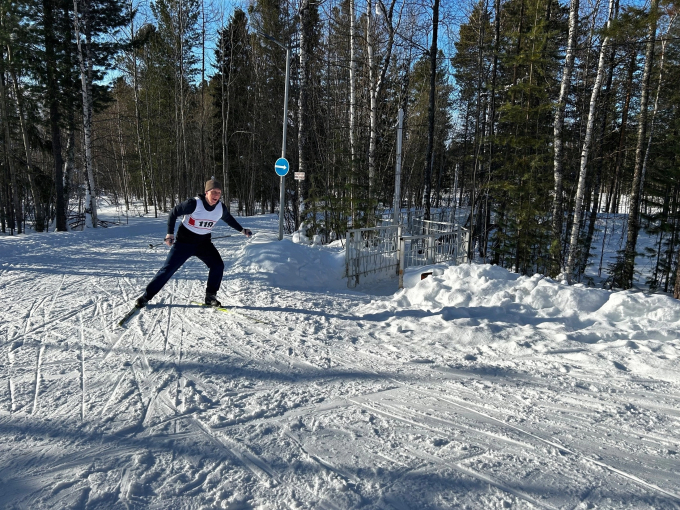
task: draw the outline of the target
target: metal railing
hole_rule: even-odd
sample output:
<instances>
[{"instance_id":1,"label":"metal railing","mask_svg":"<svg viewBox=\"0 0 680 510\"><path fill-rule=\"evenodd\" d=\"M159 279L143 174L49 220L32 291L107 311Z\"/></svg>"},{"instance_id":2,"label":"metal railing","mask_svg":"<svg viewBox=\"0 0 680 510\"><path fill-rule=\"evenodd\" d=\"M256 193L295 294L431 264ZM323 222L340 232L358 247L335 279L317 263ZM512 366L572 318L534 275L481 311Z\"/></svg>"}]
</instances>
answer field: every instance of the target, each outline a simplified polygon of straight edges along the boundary
<instances>
[{"instance_id":1,"label":"metal railing","mask_svg":"<svg viewBox=\"0 0 680 510\"><path fill-rule=\"evenodd\" d=\"M345 256L345 275L348 279L348 287L354 287L359 283L360 277L372 273L397 271L399 260L398 251L401 234L401 226L384 226L378 227L349 230L346 235Z\"/></svg>"},{"instance_id":2,"label":"metal railing","mask_svg":"<svg viewBox=\"0 0 680 510\"><path fill-rule=\"evenodd\" d=\"M398 224L403 226L405 231L415 235L426 233L425 227L426 223L423 210L401 210L398 215ZM442 208L443 209L432 209L430 217L429 224L438 226L438 228L432 228L426 232L435 231L450 231L452 225L454 224L453 217L454 210ZM376 226L388 226L395 225L393 212L389 210L376 216Z\"/></svg>"},{"instance_id":3,"label":"metal railing","mask_svg":"<svg viewBox=\"0 0 680 510\"><path fill-rule=\"evenodd\" d=\"M399 274L399 287L403 288L403 272L408 267L452 261L457 264L467 262L467 248L469 240L469 231L457 225L440 221L427 221L414 217L409 225L387 225L378 227L349 230L346 235L345 268L345 276L348 280L348 287L355 287L359 282L361 277L373 273ZM412 235L401 235L404 230Z\"/></svg>"},{"instance_id":4,"label":"metal railing","mask_svg":"<svg viewBox=\"0 0 680 510\"><path fill-rule=\"evenodd\" d=\"M403 288L403 276L406 268L422 265L428 265L446 262L453 262L457 265L468 262L467 251L469 239L469 232L458 225L454 232L434 232L420 235L402 236L399 240L399 263L398 267L399 283L399 288Z\"/></svg>"}]
</instances>

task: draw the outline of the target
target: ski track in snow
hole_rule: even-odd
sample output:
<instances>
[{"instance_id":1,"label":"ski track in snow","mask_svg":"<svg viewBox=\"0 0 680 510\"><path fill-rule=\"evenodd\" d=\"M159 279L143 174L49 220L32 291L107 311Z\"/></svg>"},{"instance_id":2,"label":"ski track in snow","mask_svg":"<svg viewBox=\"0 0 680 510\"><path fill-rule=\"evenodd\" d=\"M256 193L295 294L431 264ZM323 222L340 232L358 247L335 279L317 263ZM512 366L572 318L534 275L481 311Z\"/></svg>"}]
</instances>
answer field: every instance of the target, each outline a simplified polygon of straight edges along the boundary
<instances>
[{"instance_id":1,"label":"ski track in snow","mask_svg":"<svg viewBox=\"0 0 680 510\"><path fill-rule=\"evenodd\" d=\"M207 270L197 259L186 264L153 302L122 329L115 326L161 264L166 251L144 249L164 229L162 220L138 219L128 226L79 234L27 236L8 244L0 278L0 333L2 354L0 399L0 505L9 508L326 508L330 509L491 508L680 508L680 404L677 362L680 357L678 333L654 322L645 337L633 322L629 338L595 330L590 319L534 319L516 301L553 285L535 278L508 291L498 291L499 307L480 308L469 302L436 310L404 301L413 294L380 291L382 296L342 288L342 282L328 289L306 285L312 261L302 262L287 287L274 285L265 277L281 246L290 265L304 247L289 244L262 244L268 258L249 260L247 254L258 254L257 236L274 236L276 217L243 218L243 223L259 233L251 242L237 236L215 241L226 262L220 299L235 312L224 313L190 304L202 298ZM434 300L464 292L430 280L419 295ZM480 277L478 287L490 281Z\"/></svg>"}]
</instances>

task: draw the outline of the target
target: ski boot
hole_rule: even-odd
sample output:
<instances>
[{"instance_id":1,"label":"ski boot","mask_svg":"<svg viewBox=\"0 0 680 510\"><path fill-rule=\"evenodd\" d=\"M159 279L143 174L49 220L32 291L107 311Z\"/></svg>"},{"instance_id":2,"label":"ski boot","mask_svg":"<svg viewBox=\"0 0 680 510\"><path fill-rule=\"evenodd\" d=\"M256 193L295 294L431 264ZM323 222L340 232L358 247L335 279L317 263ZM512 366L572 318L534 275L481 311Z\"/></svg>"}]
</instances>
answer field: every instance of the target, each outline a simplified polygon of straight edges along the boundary
<instances>
[{"instance_id":1,"label":"ski boot","mask_svg":"<svg viewBox=\"0 0 680 510\"><path fill-rule=\"evenodd\" d=\"M208 293L206 293L204 304L208 306L216 307L220 307L222 306L219 300L217 299L216 294Z\"/></svg>"}]
</instances>

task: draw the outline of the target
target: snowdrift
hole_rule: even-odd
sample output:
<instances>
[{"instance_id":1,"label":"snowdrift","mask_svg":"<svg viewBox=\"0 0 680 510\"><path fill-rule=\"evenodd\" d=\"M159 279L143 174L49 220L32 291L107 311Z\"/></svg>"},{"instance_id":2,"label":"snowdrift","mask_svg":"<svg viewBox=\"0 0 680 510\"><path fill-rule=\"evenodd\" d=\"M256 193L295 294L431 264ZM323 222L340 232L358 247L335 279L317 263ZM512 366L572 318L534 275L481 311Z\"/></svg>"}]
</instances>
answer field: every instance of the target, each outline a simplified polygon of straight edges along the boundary
<instances>
[{"instance_id":1,"label":"snowdrift","mask_svg":"<svg viewBox=\"0 0 680 510\"><path fill-rule=\"evenodd\" d=\"M677 382L678 375L659 366L660 359L677 355L676 343L680 338L680 302L663 295L650 295L625 291L614 292L590 288L580 284L569 286L538 275L528 277L515 274L496 266L472 264L459 266L439 266L409 270L405 278L405 289L388 298L375 300L363 308L365 317L389 320L402 330L421 330L431 328L441 346L455 350L473 347L484 348L491 346L509 354L533 351L548 353L569 352L583 352L586 359L607 354L618 369L635 371L646 376ZM421 281L419 276L425 271L434 273Z\"/></svg>"},{"instance_id":2,"label":"snowdrift","mask_svg":"<svg viewBox=\"0 0 680 510\"><path fill-rule=\"evenodd\" d=\"M343 277L344 269L344 253L340 247L318 246L312 246L295 243L288 238L279 241L276 236L266 233L260 233L253 236L252 240L241 248L235 266L250 274L252 278L259 280L266 284L291 289L337 290L346 288L346 281Z\"/></svg>"}]
</instances>

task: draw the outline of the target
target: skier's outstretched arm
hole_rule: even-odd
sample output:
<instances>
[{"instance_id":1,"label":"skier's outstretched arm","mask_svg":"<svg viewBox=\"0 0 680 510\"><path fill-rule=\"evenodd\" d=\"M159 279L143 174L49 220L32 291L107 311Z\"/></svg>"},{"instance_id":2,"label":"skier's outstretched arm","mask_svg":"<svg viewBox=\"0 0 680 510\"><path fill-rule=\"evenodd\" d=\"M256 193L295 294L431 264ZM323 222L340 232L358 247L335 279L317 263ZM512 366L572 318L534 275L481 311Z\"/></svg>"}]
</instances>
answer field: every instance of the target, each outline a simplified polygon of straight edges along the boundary
<instances>
[{"instance_id":1,"label":"skier's outstretched arm","mask_svg":"<svg viewBox=\"0 0 680 510\"><path fill-rule=\"evenodd\" d=\"M234 229L242 233L248 237L252 237L252 230L242 227L238 221L231 215L227 206L223 204L223 209L222 220Z\"/></svg>"}]
</instances>

